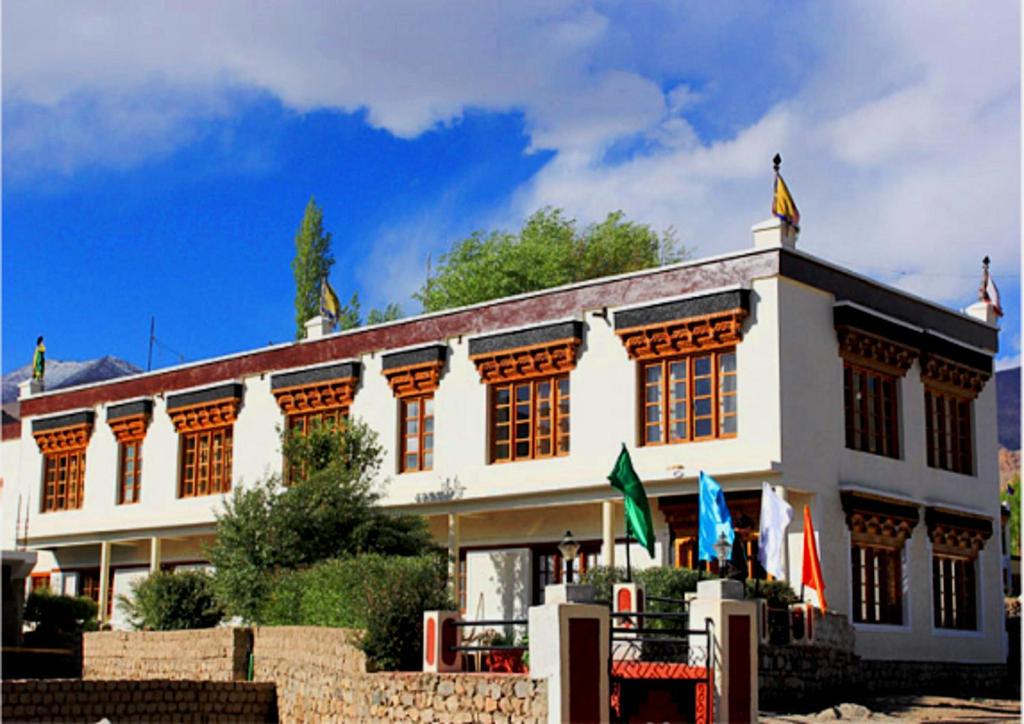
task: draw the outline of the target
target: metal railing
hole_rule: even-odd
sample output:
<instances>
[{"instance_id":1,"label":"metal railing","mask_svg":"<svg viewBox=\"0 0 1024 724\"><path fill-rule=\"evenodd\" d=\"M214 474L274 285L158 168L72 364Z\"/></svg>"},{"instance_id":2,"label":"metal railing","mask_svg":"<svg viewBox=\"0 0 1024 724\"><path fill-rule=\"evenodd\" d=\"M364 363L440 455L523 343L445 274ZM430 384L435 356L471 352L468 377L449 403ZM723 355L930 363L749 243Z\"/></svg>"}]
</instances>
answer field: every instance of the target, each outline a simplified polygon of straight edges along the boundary
<instances>
[{"instance_id":1,"label":"metal railing","mask_svg":"<svg viewBox=\"0 0 1024 724\"><path fill-rule=\"evenodd\" d=\"M528 626L528 619L491 619L470 621L466 620L453 621L452 625L460 629L467 628L490 627L501 627L505 629ZM506 650L511 651L525 651L528 647L516 644L507 644L479 643L465 645L461 643L462 635L459 636L460 643L449 648L451 650L465 653L476 652L485 652ZM495 631L496 636L505 637L502 633ZM472 640L478 637L474 636L466 640Z\"/></svg>"}]
</instances>

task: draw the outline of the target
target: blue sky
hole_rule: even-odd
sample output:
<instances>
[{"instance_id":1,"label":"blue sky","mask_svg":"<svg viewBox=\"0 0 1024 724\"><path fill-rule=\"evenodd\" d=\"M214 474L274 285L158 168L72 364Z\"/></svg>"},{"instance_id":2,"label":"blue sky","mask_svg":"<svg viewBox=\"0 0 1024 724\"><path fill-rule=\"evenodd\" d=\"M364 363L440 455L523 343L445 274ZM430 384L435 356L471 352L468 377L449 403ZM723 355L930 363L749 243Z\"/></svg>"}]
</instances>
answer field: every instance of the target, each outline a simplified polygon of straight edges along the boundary
<instances>
[{"instance_id":1,"label":"blue sky","mask_svg":"<svg viewBox=\"0 0 1024 724\"><path fill-rule=\"evenodd\" d=\"M661 230L671 226L698 257L750 246L750 226L768 216L771 156L778 150L803 217L801 248L918 294L961 308L974 299L981 257L989 254L1004 300L1001 365L1020 357L1020 20L1015 2L993 2L982 15L965 3L751 3L722 8L703 3L542 2L422 4L187 2L4 2L3 6L3 371L28 362L36 335L45 333L52 358L85 359L111 354L145 367L150 317L161 340L191 361L292 339L293 333L292 243L308 197L321 203L338 262L331 280L342 297L358 290L366 307L396 300L408 315L419 310L411 295L424 278L426 262L475 229L513 228L533 210L551 204L588 223L617 208ZM154 367L177 363L173 353L157 348Z\"/></svg>"}]
</instances>

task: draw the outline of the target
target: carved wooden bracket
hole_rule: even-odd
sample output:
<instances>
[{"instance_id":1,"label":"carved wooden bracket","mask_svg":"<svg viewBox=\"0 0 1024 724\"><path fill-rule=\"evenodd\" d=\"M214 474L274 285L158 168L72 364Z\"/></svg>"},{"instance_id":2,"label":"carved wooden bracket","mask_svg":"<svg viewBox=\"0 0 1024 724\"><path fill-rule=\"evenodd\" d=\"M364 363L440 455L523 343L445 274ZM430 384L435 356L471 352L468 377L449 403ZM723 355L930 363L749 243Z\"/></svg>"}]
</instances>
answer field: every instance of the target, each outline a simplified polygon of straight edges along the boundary
<instances>
[{"instance_id":1,"label":"carved wooden bracket","mask_svg":"<svg viewBox=\"0 0 1024 724\"><path fill-rule=\"evenodd\" d=\"M358 379L353 377L318 382L275 390L273 393L282 411L286 414L313 412L343 407L347 408L352 404Z\"/></svg>"},{"instance_id":2,"label":"carved wooden bracket","mask_svg":"<svg viewBox=\"0 0 1024 724\"><path fill-rule=\"evenodd\" d=\"M430 393L435 391L439 385L440 376L444 365L444 361L434 361L416 364L385 370L383 372L395 396L400 398L415 395Z\"/></svg>"},{"instance_id":3,"label":"carved wooden bracket","mask_svg":"<svg viewBox=\"0 0 1024 724\"><path fill-rule=\"evenodd\" d=\"M531 346L485 353L470 357L476 366L482 382L486 383L505 382L572 371L576 363L576 349L580 342L579 338L570 338Z\"/></svg>"},{"instance_id":4,"label":"carved wooden bracket","mask_svg":"<svg viewBox=\"0 0 1024 724\"><path fill-rule=\"evenodd\" d=\"M927 384L940 390L974 399L980 394L990 376L987 372L963 365L930 353L924 353L921 360L922 372L922 380Z\"/></svg>"},{"instance_id":5,"label":"carved wooden bracket","mask_svg":"<svg viewBox=\"0 0 1024 724\"><path fill-rule=\"evenodd\" d=\"M231 424L235 421L240 403L238 398L227 398L220 400L201 403L168 411L177 433L191 432L213 428Z\"/></svg>"},{"instance_id":6,"label":"carved wooden bracket","mask_svg":"<svg viewBox=\"0 0 1024 724\"><path fill-rule=\"evenodd\" d=\"M840 356L852 363L873 368L894 376L901 377L909 370L918 354L916 349L862 331L851 327L841 326L837 328Z\"/></svg>"},{"instance_id":7,"label":"carved wooden bracket","mask_svg":"<svg viewBox=\"0 0 1024 724\"><path fill-rule=\"evenodd\" d=\"M140 440L145 436L149 420L149 416L141 413L140 414L132 415L109 420L108 422L118 442L123 443Z\"/></svg>"},{"instance_id":8,"label":"carved wooden bracket","mask_svg":"<svg viewBox=\"0 0 1024 724\"><path fill-rule=\"evenodd\" d=\"M928 507L925 514L928 533L935 553L975 558L984 546L985 542L992 534L992 524L989 519Z\"/></svg>"},{"instance_id":9,"label":"carved wooden bracket","mask_svg":"<svg viewBox=\"0 0 1024 724\"><path fill-rule=\"evenodd\" d=\"M911 503L850 491L840 491L841 500L852 542L901 548L910 536L919 519L919 511L917 506Z\"/></svg>"},{"instance_id":10,"label":"carved wooden bracket","mask_svg":"<svg viewBox=\"0 0 1024 724\"><path fill-rule=\"evenodd\" d=\"M642 360L717 349L734 345L742 340L742 324L748 313L745 309L737 308L702 316L630 328L617 331L631 359Z\"/></svg>"},{"instance_id":11,"label":"carved wooden bracket","mask_svg":"<svg viewBox=\"0 0 1024 724\"><path fill-rule=\"evenodd\" d=\"M34 437L40 450L44 455L50 453L77 451L86 448L93 429L91 424L78 424L71 426L47 430L34 433Z\"/></svg>"}]
</instances>

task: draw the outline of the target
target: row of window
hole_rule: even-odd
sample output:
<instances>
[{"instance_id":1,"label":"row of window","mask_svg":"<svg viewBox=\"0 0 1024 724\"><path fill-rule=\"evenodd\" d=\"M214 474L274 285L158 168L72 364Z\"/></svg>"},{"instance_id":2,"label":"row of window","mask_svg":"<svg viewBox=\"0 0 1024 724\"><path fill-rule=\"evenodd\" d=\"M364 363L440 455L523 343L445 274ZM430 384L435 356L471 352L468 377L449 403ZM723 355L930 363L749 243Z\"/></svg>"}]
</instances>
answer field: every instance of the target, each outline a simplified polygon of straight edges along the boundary
<instances>
[{"instance_id":1,"label":"row of window","mask_svg":"<svg viewBox=\"0 0 1024 724\"><path fill-rule=\"evenodd\" d=\"M844 361L844 396L846 448L894 458L900 458L899 408L896 376ZM969 475L973 473L973 431L971 417L971 398L966 395L960 396L926 386L924 397L926 433L927 464L931 467Z\"/></svg>"}]
</instances>

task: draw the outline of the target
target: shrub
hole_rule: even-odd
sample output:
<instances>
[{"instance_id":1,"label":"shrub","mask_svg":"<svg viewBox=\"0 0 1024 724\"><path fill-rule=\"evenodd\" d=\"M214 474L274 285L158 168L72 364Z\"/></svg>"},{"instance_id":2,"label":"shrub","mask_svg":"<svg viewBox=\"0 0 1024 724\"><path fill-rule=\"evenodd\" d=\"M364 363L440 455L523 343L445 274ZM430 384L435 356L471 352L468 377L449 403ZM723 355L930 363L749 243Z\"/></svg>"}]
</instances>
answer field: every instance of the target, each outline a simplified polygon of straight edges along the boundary
<instances>
[{"instance_id":1,"label":"shrub","mask_svg":"<svg viewBox=\"0 0 1024 724\"><path fill-rule=\"evenodd\" d=\"M208 628L216 626L223 618L223 610L215 599L212 576L204 571L189 570L177 572L158 572L132 583L132 596L119 596L119 602L127 614L128 620L134 628L159 631Z\"/></svg>"},{"instance_id":2,"label":"shrub","mask_svg":"<svg viewBox=\"0 0 1024 724\"><path fill-rule=\"evenodd\" d=\"M90 598L84 596L76 597L54 594L47 589L31 592L26 602L24 620L36 624L37 639L49 636L57 636L96 629L97 604Z\"/></svg>"},{"instance_id":3,"label":"shrub","mask_svg":"<svg viewBox=\"0 0 1024 724\"><path fill-rule=\"evenodd\" d=\"M767 581L751 579L747 579L745 583L746 589L746 597L751 598L765 598L771 607L785 607L798 601L798 597L786 581Z\"/></svg>"},{"instance_id":4,"label":"shrub","mask_svg":"<svg viewBox=\"0 0 1024 724\"><path fill-rule=\"evenodd\" d=\"M612 588L614 584L625 581L625 567L594 566L587 570L581 577L581 583L594 586L597 600L607 602L612 602Z\"/></svg>"},{"instance_id":5,"label":"shrub","mask_svg":"<svg viewBox=\"0 0 1024 724\"><path fill-rule=\"evenodd\" d=\"M442 556L432 555L405 557L365 554L349 558L325 561L301 571L284 572L275 579L270 596L260 615L261 623L271 625L310 625L361 629L363 633L355 642L365 653L372 667L385 670L418 670L421 664L422 614L424 610L449 609L452 605L447 593L446 562Z\"/></svg>"},{"instance_id":6,"label":"shrub","mask_svg":"<svg viewBox=\"0 0 1024 724\"><path fill-rule=\"evenodd\" d=\"M716 574L700 570L665 567L653 567L634 571L634 579L645 587L647 595L683 600L686 594L696 591L698 581L717 578ZM799 600L789 584L783 581L770 581L745 579L745 594L747 598L766 598L770 605L778 607L785 606ZM621 567L611 568L603 566L590 568L582 577L582 583L595 585L598 600L611 601L613 583L625 581L625 569ZM671 604L660 605L652 603L651 608L671 609Z\"/></svg>"}]
</instances>

